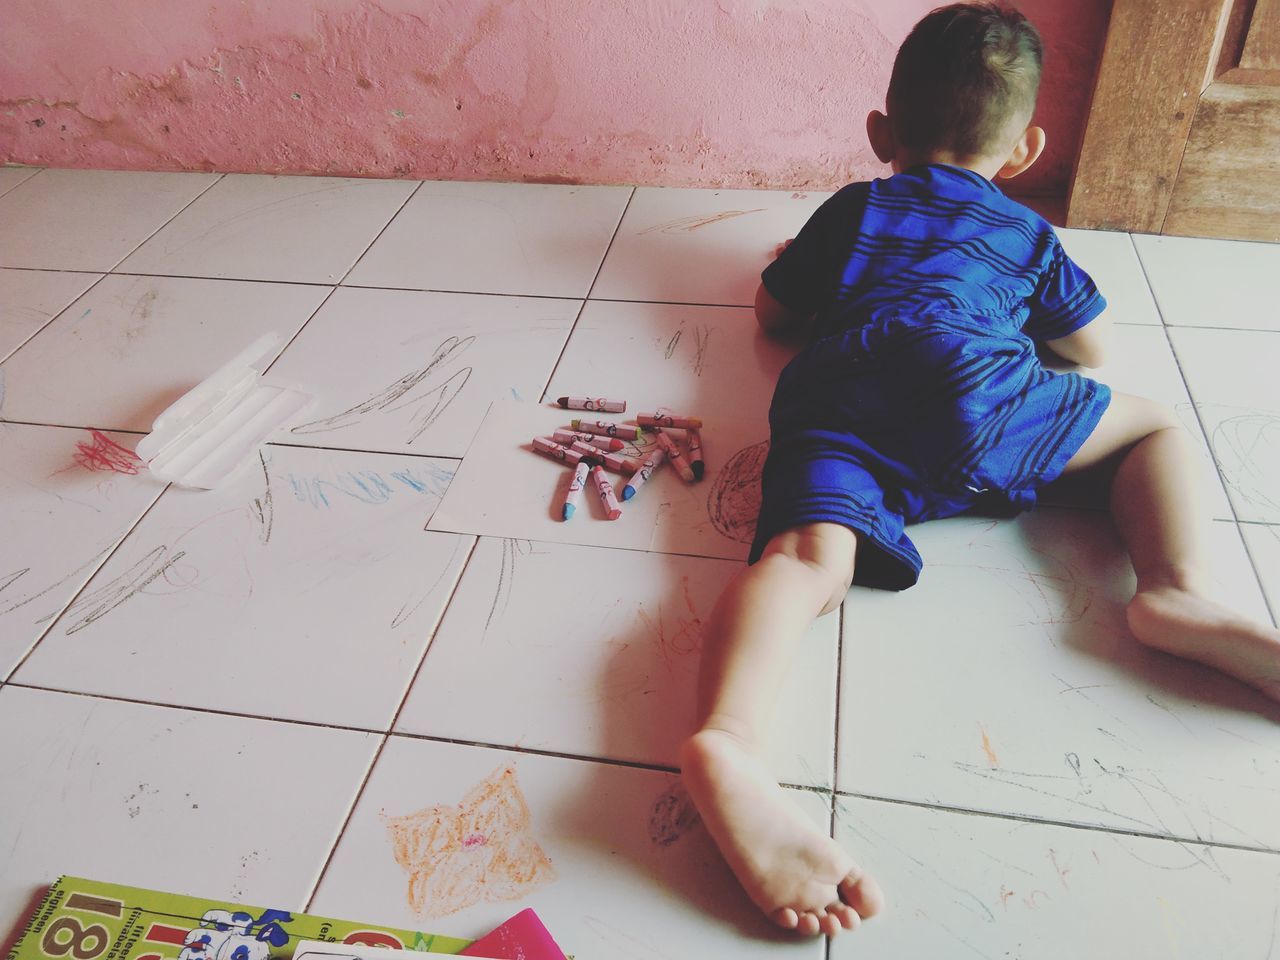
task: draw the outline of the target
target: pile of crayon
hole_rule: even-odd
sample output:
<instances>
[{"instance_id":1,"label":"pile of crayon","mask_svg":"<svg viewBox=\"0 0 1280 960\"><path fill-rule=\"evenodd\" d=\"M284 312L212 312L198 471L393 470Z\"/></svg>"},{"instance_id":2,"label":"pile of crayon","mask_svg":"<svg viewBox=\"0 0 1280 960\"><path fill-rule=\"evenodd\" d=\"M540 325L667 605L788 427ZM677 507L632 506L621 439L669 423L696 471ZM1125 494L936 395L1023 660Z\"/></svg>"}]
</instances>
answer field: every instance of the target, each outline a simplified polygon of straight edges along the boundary
<instances>
[{"instance_id":1,"label":"pile of crayon","mask_svg":"<svg viewBox=\"0 0 1280 960\"><path fill-rule=\"evenodd\" d=\"M702 421L696 417L657 413L643 413L636 416L634 423L598 420L573 419L568 429L558 429L550 436L534 437L534 451L574 467L562 507L561 520L569 521L577 510L584 490L590 482L609 520L618 520L623 513L619 502L630 500L663 464L669 462L687 483L701 480L705 472L701 435ZM608 413L625 413L626 401L581 397L560 397L556 403L563 409ZM605 469L627 476L620 499ZM626 455L629 445L634 448L645 444L653 436L652 448L638 458ZM684 450L672 435L671 430L684 430L685 444Z\"/></svg>"}]
</instances>

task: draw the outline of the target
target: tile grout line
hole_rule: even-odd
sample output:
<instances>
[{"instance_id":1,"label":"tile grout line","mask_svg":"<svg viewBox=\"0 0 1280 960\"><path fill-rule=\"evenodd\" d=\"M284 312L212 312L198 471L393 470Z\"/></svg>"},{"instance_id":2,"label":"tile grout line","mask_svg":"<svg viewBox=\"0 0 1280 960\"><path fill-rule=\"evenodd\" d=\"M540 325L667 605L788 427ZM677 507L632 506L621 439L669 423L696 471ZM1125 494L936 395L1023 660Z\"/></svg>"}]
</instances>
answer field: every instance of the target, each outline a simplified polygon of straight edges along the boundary
<instances>
[{"instance_id":1,"label":"tile grout line","mask_svg":"<svg viewBox=\"0 0 1280 960\"><path fill-rule=\"evenodd\" d=\"M837 791L835 796L878 803L886 803L915 808L926 811L941 811L953 814L1036 825L1071 829L1114 836L1124 836L1172 843L1184 846L1193 845L1214 849L1225 849L1280 857L1280 848L1257 847L1197 837L1189 837L1132 830L1099 824L1091 824L1044 818L1009 812L1004 813L973 808L848 792Z\"/></svg>"},{"instance_id":2,"label":"tile grout line","mask_svg":"<svg viewBox=\"0 0 1280 960\"><path fill-rule=\"evenodd\" d=\"M102 273L95 281L63 307L55 312L52 316L3 356L0 356L0 365L14 356L17 352L28 344L37 336L70 310L108 277L111 273ZM4 395L0 391L0 402ZM87 273L92 273L92 271L83 271Z\"/></svg>"},{"instance_id":3,"label":"tile grout line","mask_svg":"<svg viewBox=\"0 0 1280 960\"><path fill-rule=\"evenodd\" d=\"M68 696L153 707L161 709L307 727L319 730L337 730L378 736L466 746L518 754L678 775L678 768L662 765L453 738L323 723L161 703L130 698L68 690L10 680L0 684L0 688L26 689ZM1227 849L1280 856L1280 849L1257 847L1214 840L1132 830L1100 824L1090 824L1037 817L1009 812L1001 812L830 789L803 784L779 783L785 788L832 797L833 804L837 799L850 799L912 807L927 811L938 811L1036 825L1059 827L1109 835L1126 836L1185 845L1192 844L1215 849Z\"/></svg>"},{"instance_id":4,"label":"tile grout line","mask_svg":"<svg viewBox=\"0 0 1280 960\"><path fill-rule=\"evenodd\" d=\"M112 267L105 271L107 275L114 275L115 269L153 238L162 230L226 177L226 172L217 175L211 183L199 192L151 233L121 258L114 263Z\"/></svg>"},{"instance_id":5,"label":"tile grout line","mask_svg":"<svg viewBox=\"0 0 1280 960\"><path fill-rule=\"evenodd\" d=\"M622 212L599 263L585 296L580 301L578 310L566 335L561 349L539 396L539 403L545 403L550 385L567 349L587 304L591 301L591 295L618 234L637 189L633 184Z\"/></svg>"},{"instance_id":6,"label":"tile grout line","mask_svg":"<svg viewBox=\"0 0 1280 960\"><path fill-rule=\"evenodd\" d=\"M96 565L64 605L59 608L50 619L48 626L43 630L14 665L1 679L11 684L15 675L28 660L42 642L60 621L119 550L124 543L148 514L152 511L172 485L167 482L153 500L120 536L118 540L107 550L102 562Z\"/></svg>"},{"instance_id":7,"label":"tile grout line","mask_svg":"<svg viewBox=\"0 0 1280 960\"><path fill-rule=\"evenodd\" d=\"M50 168L46 167L30 167L22 165L9 166L7 165L0 165L0 169L34 169L31 174L9 187L0 191L0 198L11 192L18 187L23 185L31 181L41 173Z\"/></svg>"},{"instance_id":8,"label":"tile grout line","mask_svg":"<svg viewBox=\"0 0 1280 960\"><path fill-rule=\"evenodd\" d=\"M422 652L413 670L384 732L382 741L379 745L330 848L326 858L305 901L304 912L308 912L333 859L377 764L393 733L406 703L415 687L430 649L434 642L456 595L481 539L478 535L473 535L473 540L445 602L429 632Z\"/></svg>"},{"instance_id":9,"label":"tile grout line","mask_svg":"<svg viewBox=\"0 0 1280 960\"><path fill-rule=\"evenodd\" d=\"M835 682L836 690L834 716L833 754L831 772L832 807L831 812L831 837L835 838L836 809L835 792L838 782L840 750L840 718L842 694L843 650L846 612L848 602L848 591L845 599L838 608L837 629L837 660L835 674Z\"/></svg>"},{"instance_id":10,"label":"tile grout line","mask_svg":"<svg viewBox=\"0 0 1280 960\"><path fill-rule=\"evenodd\" d=\"M422 186L425 181L419 181L415 187L353 262L337 281L331 285L327 284L311 284L315 286L329 286L329 291L315 308L275 355L270 362L261 372L260 376L266 376L289 348L301 335L305 329L321 311L354 269Z\"/></svg>"},{"instance_id":11,"label":"tile grout line","mask_svg":"<svg viewBox=\"0 0 1280 960\"><path fill-rule=\"evenodd\" d=\"M1237 536L1243 546L1265 606L1275 625L1278 621L1278 611L1273 608L1261 575L1240 525L1239 513L1228 482L1221 465L1188 378L1183 367L1153 285L1133 235L1129 234L1130 240L1159 315L1162 329L1191 404L1192 410L1206 443L1235 524Z\"/></svg>"}]
</instances>

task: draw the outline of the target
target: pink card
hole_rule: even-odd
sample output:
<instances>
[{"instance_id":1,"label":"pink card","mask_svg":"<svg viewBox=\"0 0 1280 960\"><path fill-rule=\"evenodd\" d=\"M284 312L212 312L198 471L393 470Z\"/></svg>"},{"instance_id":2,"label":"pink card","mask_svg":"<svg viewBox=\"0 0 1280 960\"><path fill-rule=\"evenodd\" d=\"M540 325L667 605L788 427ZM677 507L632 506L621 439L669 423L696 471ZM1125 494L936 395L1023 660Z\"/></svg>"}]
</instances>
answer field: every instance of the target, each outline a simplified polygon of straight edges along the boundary
<instances>
[{"instance_id":1,"label":"pink card","mask_svg":"<svg viewBox=\"0 0 1280 960\"><path fill-rule=\"evenodd\" d=\"M490 958L497 960L567 960L566 956L553 939L532 908L526 908L483 937L462 950L459 955Z\"/></svg>"}]
</instances>

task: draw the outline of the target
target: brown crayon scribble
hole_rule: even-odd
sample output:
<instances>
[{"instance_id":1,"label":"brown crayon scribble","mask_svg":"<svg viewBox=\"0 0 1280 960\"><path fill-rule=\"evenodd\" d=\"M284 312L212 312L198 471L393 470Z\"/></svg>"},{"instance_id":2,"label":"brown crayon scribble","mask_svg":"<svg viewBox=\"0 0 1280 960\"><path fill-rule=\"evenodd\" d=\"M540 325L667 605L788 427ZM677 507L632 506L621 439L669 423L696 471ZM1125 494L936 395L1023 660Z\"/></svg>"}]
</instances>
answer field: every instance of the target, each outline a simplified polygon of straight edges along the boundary
<instances>
[{"instance_id":1,"label":"brown crayon scribble","mask_svg":"<svg viewBox=\"0 0 1280 960\"><path fill-rule=\"evenodd\" d=\"M457 806L434 805L400 817L386 819L396 861L409 873L407 902L418 915L435 918L451 914L484 900L512 900L523 896L540 884L557 876L550 859L530 834L531 814L517 783L514 766L500 767L470 790Z\"/></svg>"},{"instance_id":2,"label":"brown crayon scribble","mask_svg":"<svg viewBox=\"0 0 1280 960\"><path fill-rule=\"evenodd\" d=\"M650 814L648 829L650 841L656 846L663 848L669 847L700 823L700 817L689 795L680 781L673 779L667 788L655 801Z\"/></svg>"},{"instance_id":3,"label":"brown crayon scribble","mask_svg":"<svg viewBox=\"0 0 1280 960\"><path fill-rule=\"evenodd\" d=\"M142 468L142 462L134 452L117 444L98 430L90 430L90 442L78 441L76 445L75 462L82 467L91 471L107 471L136 476Z\"/></svg>"},{"instance_id":4,"label":"brown crayon scribble","mask_svg":"<svg viewBox=\"0 0 1280 960\"><path fill-rule=\"evenodd\" d=\"M761 503L760 479L769 448L767 440L738 450L717 474L708 493L707 504L708 516L717 531L730 540L742 543L752 543Z\"/></svg>"},{"instance_id":5,"label":"brown crayon scribble","mask_svg":"<svg viewBox=\"0 0 1280 960\"><path fill-rule=\"evenodd\" d=\"M672 233L681 230L689 232L733 218L757 212L763 212L766 208L757 208L749 210L728 210L705 216L689 216L658 224L641 231L636 235L643 235L654 232Z\"/></svg>"}]
</instances>

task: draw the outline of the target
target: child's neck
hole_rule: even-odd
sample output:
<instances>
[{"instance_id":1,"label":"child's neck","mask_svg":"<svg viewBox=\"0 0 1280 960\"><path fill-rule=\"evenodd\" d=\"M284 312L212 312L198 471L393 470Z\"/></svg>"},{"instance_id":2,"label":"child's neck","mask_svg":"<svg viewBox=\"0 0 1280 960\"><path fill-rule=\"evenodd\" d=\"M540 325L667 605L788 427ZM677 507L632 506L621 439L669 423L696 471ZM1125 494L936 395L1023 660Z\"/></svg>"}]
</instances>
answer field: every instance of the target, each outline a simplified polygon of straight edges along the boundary
<instances>
[{"instance_id":1,"label":"child's neck","mask_svg":"<svg viewBox=\"0 0 1280 960\"><path fill-rule=\"evenodd\" d=\"M994 180L996 173L1004 166L1001 161L987 157L962 157L948 151L935 151L913 155L906 155L895 159L890 163L894 173L899 173L912 167L931 164L943 164L970 170L989 180Z\"/></svg>"}]
</instances>

